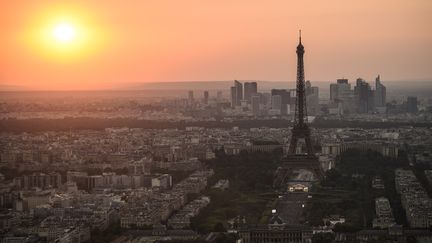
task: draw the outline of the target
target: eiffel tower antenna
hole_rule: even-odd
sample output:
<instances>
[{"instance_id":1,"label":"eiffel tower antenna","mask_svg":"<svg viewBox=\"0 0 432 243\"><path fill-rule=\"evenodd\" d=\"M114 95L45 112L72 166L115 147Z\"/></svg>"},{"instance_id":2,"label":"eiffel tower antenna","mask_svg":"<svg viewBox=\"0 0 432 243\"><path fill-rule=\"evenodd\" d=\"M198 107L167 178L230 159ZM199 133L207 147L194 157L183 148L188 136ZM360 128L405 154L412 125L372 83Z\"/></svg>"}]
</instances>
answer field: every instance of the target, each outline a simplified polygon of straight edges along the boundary
<instances>
[{"instance_id":1,"label":"eiffel tower antenna","mask_svg":"<svg viewBox=\"0 0 432 243\"><path fill-rule=\"evenodd\" d=\"M299 43L301 43L301 28L299 31Z\"/></svg>"}]
</instances>

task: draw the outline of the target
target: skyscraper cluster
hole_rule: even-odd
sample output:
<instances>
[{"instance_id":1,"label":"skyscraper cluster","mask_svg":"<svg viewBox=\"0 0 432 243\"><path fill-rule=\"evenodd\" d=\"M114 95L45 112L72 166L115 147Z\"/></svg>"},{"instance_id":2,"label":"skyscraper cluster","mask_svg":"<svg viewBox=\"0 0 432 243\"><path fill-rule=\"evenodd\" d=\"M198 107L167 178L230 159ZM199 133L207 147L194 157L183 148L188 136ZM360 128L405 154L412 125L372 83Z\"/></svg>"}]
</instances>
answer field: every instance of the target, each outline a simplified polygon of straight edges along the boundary
<instances>
[{"instance_id":1,"label":"skyscraper cluster","mask_svg":"<svg viewBox=\"0 0 432 243\"><path fill-rule=\"evenodd\" d=\"M406 105L406 109L408 113L417 113L418 111L418 102L417 97L410 96L408 97L407 98Z\"/></svg>"},{"instance_id":2,"label":"skyscraper cluster","mask_svg":"<svg viewBox=\"0 0 432 243\"><path fill-rule=\"evenodd\" d=\"M386 105L386 87L381 83L380 79L380 75L378 75L376 79L375 86L375 107L385 107Z\"/></svg>"},{"instance_id":3,"label":"skyscraper cluster","mask_svg":"<svg viewBox=\"0 0 432 243\"><path fill-rule=\"evenodd\" d=\"M379 74L375 81L375 86L374 90L364 79L358 78L356 81L356 85L353 90L348 82L348 79L338 79L336 83L330 84L330 99L329 114L334 114L367 113L386 113L386 87L381 82Z\"/></svg>"},{"instance_id":4,"label":"skyscraper cluster","mask_svg":"<svg viewBox=\"0 0 432 243\"><path fill-rule=\"evenodd\" d=\"M280 114L288 114L290 110L290 93L288 90L284 89L273 89L271 90L272 104L272 110L276 111L280 111Z\"/></svg>"},{"instance_id":5,"label":"skyscraper cluster","mask_svg":"<svg viewBox=\"0 0 432 243\"><path fill-rule=\"evenodd\" d=\"M231 107L241 106L241 100L243 100L243 84L236 80L234 82L234 86L231 87Z\"/></svg>"},{"instance_id":6,"label":"skyscraper cluster","mask_svg":"<svg viewBox=\"0 0 432 243\"><path fill-rule=\"evenodd\" d=\"M188 92L188 96L187 103L189 107L193 107L197 104L196 103L194 96L194 92L193 90L189 90ZM204 90L203 93L202 100L201 100L204 105L209 105L210 99L210 95L208 90ZM222 92L218 90L216 100L218 101L222 100Z\"/></svg>"},{"instance_id":7,"label":"skyscraper cluster","mask_svg":"<svg viewBox=\"0 0 432 243\"><path fill-rule=\"evenodd\" d=\"M193 91L188 91L188 101L190 105L194 103L194 95Z\"/></svg>"},{"instance_id":8,"label":"skyscraper cluster","mask_svg":"<svg viewBox=\"0 0 432 243\"><path fill-rule=\"evenodd\" d=\"M258 86L256 82L244 82L244 84L236 80L235 79L234 84L231 88L231 108L236 109L249 108L254 116L263 115L289 115L294 108L296 100L295 93L295 89L273 89L268 93L258 92ZM306 97L308 105L309 114L314 115L318 113L319 108L318 87L312 87L311 83L307 80L306 85Z\"/></svg>"},{"instance_id":9,"label":"skyscraper cluster","mask_svg":"<svg viewBox=\"0 0 432 243\"><path fill-rule=\"evenodd\" d=\"M231 105L233 108L237 106L242 106L242 101L244 105L245 104L251 104L252 100L252 97L257 94L257 87L258 87L256 82L245 82L244 85L244 94L243 91L243 84L235 79L234 84L235 85L231 87Z\"/></svg>"}]
</instances>

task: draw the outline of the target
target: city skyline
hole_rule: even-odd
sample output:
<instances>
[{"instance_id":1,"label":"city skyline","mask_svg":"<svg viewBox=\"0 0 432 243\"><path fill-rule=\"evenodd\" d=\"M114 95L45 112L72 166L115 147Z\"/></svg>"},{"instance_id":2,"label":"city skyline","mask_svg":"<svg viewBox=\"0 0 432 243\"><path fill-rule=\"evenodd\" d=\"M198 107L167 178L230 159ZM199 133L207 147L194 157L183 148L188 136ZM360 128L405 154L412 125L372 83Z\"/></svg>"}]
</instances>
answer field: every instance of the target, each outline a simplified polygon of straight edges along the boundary
<instances>
[{"instance_id":1,"label":"city skyline","mask_svg":"<svg viewBox=\"0 0 432 243\"><path fill-rule=\"evenodd\" d=\"M362 2L334 0L330 2L313 4L281 1L270 4L261 2L249 3L241 1L233 3L224 1L216 3L189 1L182 6L170 1L151 3L132 2L127 6L117 3L109 3L76 1L53 4L47 3L25 3L18 1L1 3L2 8L9 10L2 16L1 27L5 38L0 41L0 50L5 54L0 63L0 85L42 90L74 90L123 88L125 84L174 81L223 80L295 80L295 61L289 47L295 44L298 29L302 29L310 51L316 54L305 59L307 79L314 81L334 80L345 77L351 80L362 77L368 80L381 74L386 82L393 80L432 80L429 64L432 60L432 34L430 30L432 3L428 1L400 1ZM54 44L40 39L39 32L52 27L57 39ZM69 20L71 24L63 24L63 19ZM77 39L73 43L74 33ZM110 14L115 9L116 15Z\"/></svg>"},{"instance_id":2,"label":"city skyline","mask_svg":"<svg viewBox=\"0 0 432 243\"><path fill-rule=\"evenodd\" d=\"M2 92L8 96L1 102L2 119L0 119L0 228L3 242L308 242L308 243L376 242L377 238L384 242L430 241L432 238L432 200L429 194L432 187L431 143L432 100L429 96L404 96L387 102L386 82L382 83L380 74L375 79L375 87L359 77L353 90L347 79L339 79L330 85L330 100L319 102L319 88L305 81L303 56L306 52L300 37L297 49L297 89L272 89L271 92L261 92L258 82L241 82L235 79L228 99L221 91L212 94L207 89L195 94L193 90L186 91L187 97L143 97L143 91L127 91L118 96L117 92ZM90 93L105 93L101 96L89 95ZM61 94L56 97L47 94Z\"/></svg>"}]
</instances>

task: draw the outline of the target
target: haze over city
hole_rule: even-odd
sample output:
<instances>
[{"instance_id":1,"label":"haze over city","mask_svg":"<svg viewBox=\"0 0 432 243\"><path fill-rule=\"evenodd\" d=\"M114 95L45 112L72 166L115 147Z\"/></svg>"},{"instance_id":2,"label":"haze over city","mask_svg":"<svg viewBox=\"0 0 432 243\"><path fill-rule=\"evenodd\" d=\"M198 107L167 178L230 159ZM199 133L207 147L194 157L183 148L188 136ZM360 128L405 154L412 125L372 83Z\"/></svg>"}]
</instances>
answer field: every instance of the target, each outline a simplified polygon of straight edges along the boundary
<instances>
[{"instance_id":1,"label":"haze over city","mask_svg":"<svg viewBox=\"0 0 432 243\"><path fill-rule=\"evenodd\" d=\"M304 41L312 55L305 57L307 79L315 81L330 81L340 78L354 79L360 77L372 79L379 73L388 81L432 81L432 32L430 26L432 19L432 2L427 0L339 1L264 1L199 1L195 0L179 1L87 1L1 1L0 7L3 11L0 17L0 27L2 35L0 42L0 85L9 89L44 90L128 89L136 83L176 81L224 81L236 79L244 80L295 81L295 56L290 48L296 43L298 30L303 29Z\"/></svg>"}]
</instances>

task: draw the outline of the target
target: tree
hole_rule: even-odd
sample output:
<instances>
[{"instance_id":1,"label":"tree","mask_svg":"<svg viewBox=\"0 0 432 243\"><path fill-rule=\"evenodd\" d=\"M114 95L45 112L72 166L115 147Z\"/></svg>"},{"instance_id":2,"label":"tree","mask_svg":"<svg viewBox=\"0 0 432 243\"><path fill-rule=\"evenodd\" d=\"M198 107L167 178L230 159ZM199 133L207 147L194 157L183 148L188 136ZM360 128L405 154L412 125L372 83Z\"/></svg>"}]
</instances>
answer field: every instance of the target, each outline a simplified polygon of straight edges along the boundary
<instances>
[{"instance_id":1,"label":"tree","mask_svg":"<svg viewBox=\"0 0 432 243\"><path fill-rule=\"evenodd\" d=\"M230 234L222 233L217 236L215 241L218 243L235 243L236 241L236 236L234 234Z\"/></svg>"},{"instance_id":2,"label":"tree","mask_svg":"<svg viewBox=\"0 0 432 243\"><path fill-rule=\"evenodd\" d=\"M219 222L215 224L214 227L214 231L217 232L226 232L226 230L222 223L220 222Z\"/></svg>"},{"instance_id":3,"label":"tree","mask_svg":"<svg viewBox=\"0 0 432 243\"><path fill-rule=\"evenodd\" d=\"M333 231L337 233L352 233L356 232L360 230L360 228L351 224L343 223L345 224L339 223L337 223L334 228Z\"/></svg>"},{"instance_id":4,"label":"tree","mask_svg":"<svg viewBox=\"0 0 432 243\"><path fill-rule=\"evenodd\" d=\"M312 239L312 243L330 243L334 241L335 235L331 233L317 233L313 235Z\"/></svg>"}]
</instances>

